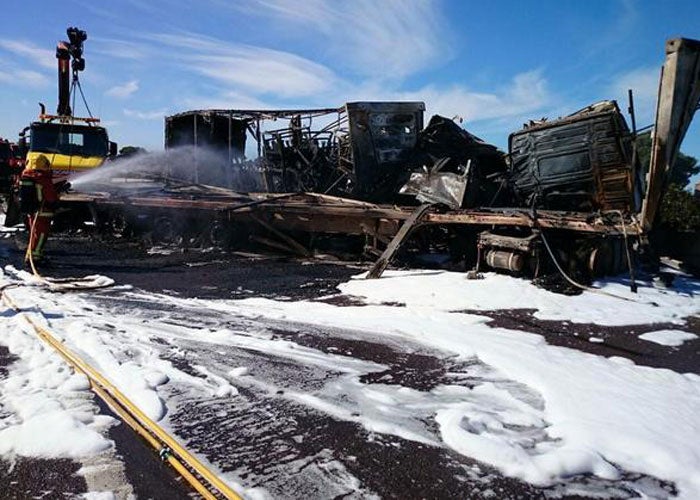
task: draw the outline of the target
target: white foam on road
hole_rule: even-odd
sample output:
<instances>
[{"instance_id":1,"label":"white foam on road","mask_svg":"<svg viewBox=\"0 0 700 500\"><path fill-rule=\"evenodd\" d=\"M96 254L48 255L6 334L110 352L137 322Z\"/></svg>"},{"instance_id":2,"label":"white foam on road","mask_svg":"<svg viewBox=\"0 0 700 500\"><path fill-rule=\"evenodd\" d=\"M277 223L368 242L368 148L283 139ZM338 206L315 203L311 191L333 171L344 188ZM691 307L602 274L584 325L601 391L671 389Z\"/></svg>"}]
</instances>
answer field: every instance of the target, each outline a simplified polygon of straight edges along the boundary
<instances>
[{"instance_id":1,"label":"white foam on road","mask_svg":"<svg viewBox=\"0 0 700 500\"><path fill-rule=\"evenodd\" d=\"M692 333L676 330L660 330L656 331L648 332L638 336L641 339L666 346L677 347L682 345L687 341L697 339L697 335Z\"/></svg>"},{"instance_id":2,"label":"white foam on road","mask_svg":"<svg viewBox=\"0 0 700 500\"><path fill-rule=\"evenodd\" d=\"M369 303L376 304L399 301L413 308L448 311L469 310L536 309L535 316L540 319L557 320L613 326L671 322L681 322L687 316L700 313L700 281L684 276L678 276L672 290L647 282L639 281L638 293L632 293L624 279L596 283L603 291L627 299L623 300L588 291L576 296L567 296L553 293L535 286L530 281L493 273L485 273L483 280L467 280L464 273L433 271L387 271L382 278L375 280L365 280L363 274L338 287L344 294L361 298Z\"/></svg>"},{"instance_id":3,"label":"white foam on road","mask_svg":"<svg viewBox=\"0 0 700 500\"><path fill-rule=\"evenodd\" d=\"M284 396L341 419L356 421L374 432L391 434L426 443L441 443L464 455L493 465L505 474L544 486L586 473L607 479L618 478L618 466L628 471L646 474L677 483L681 498L700 498L700 376L640 366L622 358L606 358L547 344L542 336L488 327L486 317L453 311L510 308L536 308L538 317L598 324L637 324L655 322L678 322L700 308L695 296L698 282L680 277L676 291L643 286L636 302L585 293L576 297L564 297L541 290L521 280L495 275L479 281L466 281L463 274L436 272L393 273L378 281L352 280L339 288L374 305L360 307L342 307L320 302L259 299L231 300L196 300L142 294L141 298L166 303L183 311L199 311L262 322L281 321L350 329L367 339L388 338L422 344L465 361L478 357L497 379L513 381L508 385L486 381L473 387L443 385L427 392L390 385L358 383L358 375L386 367L304 347L260 333L251 335L224 328L213 331L194 330L156 318L146 325L140 317L117 318L125 332L108 332L94 326L116 319L79 311L88 299L51 298L69 318L50 320L63 328L67 339L112 374L119 384L132 385L155 394L164 376L169 380L180 380L226 396L237 397L228 387L255 378L255 367L248 374L236 364L215 375L210 367L200 371L206 379L197 381L159 359L156 346L147 342L157 330L160 335L265 352L344 373L320 389L304 393L290 391ZM631 297L621 282L604 284L605 290ZM28 302L37 303L38 289L16 290ZM428 430L424 421L433 419L438 429ZM42 312L51 313L51 302L41 304ZM382 302L405 303L406 307L384 306Z\"/></svg>"},{"instance_id":4,"label":"white foam on road","mask_svg":"<svg viewBox=\"0 0 700 500\"><path fill-rule=\"evenodd\" d=\"M116 497L113 492L109 491L101 491L99 492L90 492L83 494L78 498L85 500L116 500Z\"/></svg>"},{"instance_id":5,"label":"white foam on road","mask_svg":"<svg viewBox=\"0 0 700 500\"><path fill-rule=\"evenodd\" d=\"M394 273L390 279L375 281L351 281L340 288L365 297L369 302L405 302L406 308L385 306L339 307L323 303L294 303L260 299L209 303L210 307L238 315L349 328L372 335L399 336L466 357L475 356L509 378L521 382L541 394L546 404L541 418L546 422L547 441L534 444L514 440L486 425L482 411L466 404L436 413L444 441L455 450L498 467L502 472L538 484L549 484L573 474L591 473L607 479L616 475L613 465L676 482L683 498L700 498L700 377L640 366L621 358L605 358L547 344L541 336L487 327L485 317L445 312L452 309L523 307L539 304L541 316L565 320L611 324L676 321L700 308L692 292L698 283L689 279L678 292L650 289L640 294L646 300L656 300L661 306L625 302L608 297L590 296L569 297L557 296L506 277L490 276L484 281L469 282L451 273ZM484 292L477 285L491 281Z\"/></svg>"},{"instance_id":6,"label":"white foam on road","mask_svg":"<svg viewBox=\"0 0 700 500\"><path fill-rule=\"evenodd\" d=\"M0 420L0 454L6 457L16 455L50 458L81 458L97 454L110 448L113 443L102 434L114 420L108 417L99 417L89 389L89 383L83 375L74 374L57 355L30 331L31 327L10 310L4 309L0 315L0 344L5 345L18 360L11 365L7 377L0 381L0 405L3 416Z\"/></svg>"}]
</instances>

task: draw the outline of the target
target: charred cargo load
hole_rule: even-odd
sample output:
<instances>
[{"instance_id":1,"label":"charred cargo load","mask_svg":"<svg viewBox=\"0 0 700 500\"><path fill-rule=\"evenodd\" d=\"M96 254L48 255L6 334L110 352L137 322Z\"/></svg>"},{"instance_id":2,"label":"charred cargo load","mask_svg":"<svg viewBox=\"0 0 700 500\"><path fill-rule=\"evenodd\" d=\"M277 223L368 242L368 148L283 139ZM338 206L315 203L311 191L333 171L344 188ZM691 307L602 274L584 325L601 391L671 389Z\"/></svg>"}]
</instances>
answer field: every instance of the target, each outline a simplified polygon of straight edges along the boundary
<instances>
[{"instance_id":1,"label":"charred cargo load","mask_svg":"<svg viewBox=\"0 0 700 500\"><path fill-rule=\"evenodd\" d=\"M424 102L352 102L341 107L304 110L206 110L190 111L167 117L165 121L165 149L181 148L182 154L191 156L190 169L170 173L173 177L195 183L224 187L243 192L315 192L346 196L369 201L392 201L401 184L408 179L411 156L423 126Z\"/></svg>"},{"instance_id":2,"label":"charred cargo load","mask_svg":"<svg viewBox=\"0 0 700 500\"><path fill-rule=\"evenodd\" d=\"M452 120L439 115L434 115L424 130L419 133L415 149L412 155L412 161L416 167L407 182L401 189L401 193L413 195L421 202L438 203L454 209L461 208L503 206L509 199L504 189L507 167L504 153L495 146L487 143L464 129Z\"/></svg>"},{"instance_id":3,"label":"charred cargo load","mask_svg":"<svg viewBox=\"0 0 700 500\"><path fill-rule=\"evenodd\" d=\"M633 162L633 137L615 101L602 101L559 120L533 122L509 136L510 170L510 181L518 206L584 212L600 210L618 210L630 212L639 210L640 193L635 191L639 183L635 181L637 170Z\"/></svg>"},{"instance_id":4,"label":"charred cargo load","mask_svg":"<svg viewBox=\"0 0 700 500\"><path fill-rule=\"evenodd\" d=\"M408 165L417 143L419 134L423 127L423 118L425 107L424 102L353 102L345 105L348 120L349 130L348 138L351 155L343 160L352 163L355 181L354 195L363 200L384 202L392 201L401 186L408 178Z\"/></svg>"},{"instance_id":5,"label":"charred cargo load","mask_svg":"<svg viewBox=\"0 0 700 500\"><path fill-rule=\"evenodd\" d=\"M192 111L166 117L165 122L165 150L178 150L178 154L184 156L189 161L181 161L174 165L168 165L168 175L175 179L192 183L217 186L236 189L242 191L259 191L264 189L259 172L251 165L245 165L246 135L255 121L253 117L230 111L209 110L211 111Z\"/></svg>"}]
</instances>

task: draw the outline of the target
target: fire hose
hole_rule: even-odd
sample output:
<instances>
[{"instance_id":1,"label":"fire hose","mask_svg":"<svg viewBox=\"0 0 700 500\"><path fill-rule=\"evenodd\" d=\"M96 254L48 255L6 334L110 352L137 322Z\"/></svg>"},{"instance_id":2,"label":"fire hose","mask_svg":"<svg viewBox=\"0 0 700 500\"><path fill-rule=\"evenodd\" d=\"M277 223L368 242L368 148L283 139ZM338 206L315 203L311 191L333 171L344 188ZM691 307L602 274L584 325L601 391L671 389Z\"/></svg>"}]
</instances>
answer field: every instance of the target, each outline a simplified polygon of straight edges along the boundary
<instances>
[{"instance_id":1,"label":"fire hose","mask_svg":"<svg viewBox=\"0 0 700 500\"><path fill-rule=\"evenodd\" d=\"M153 448L157 451L161 459L166 462L205 499L212 500L223 498L234 500L243 498L225 483L182 446L161 427L144 413L113 384L98 371L70 350L47 329L39 325L14 302L6 292L13 284L9 284L0 289L2 300L25 319L34 330L38 337L55 349L58 353L72 368L75 372L84 374L88 378L92 391L110 407L127 425L133 429ZM38 211L30 223L30 233L26 256L34 276L44 283L52 285L50 280L41 276L36 268L31 250L35 233L34 229ZM79 290L101 288L106 285L80 287ZM67 290L76 290L74 287Z\"/></svg>"},{"instance_id":2,"label":"fire hose","mask_svg":"<svg viewBox=\"0 0 700 500\"><path fill-rule=\"evenodd\" d=\"M161 427L151 419L130 400L113 384L98 371L71 351L48 330L40 325L23 311L3 289L2 298L5 303L23 317L34 330L38 337L55 349L62 358L72 367L75 372L84 374L88 378L92 390L128 425L144 438L147 443L157 450L161 459L167 462L205 499L214 500L221 498L236 500L243 498L238 494L182 446Z\"/></svg>"}]
</instances>

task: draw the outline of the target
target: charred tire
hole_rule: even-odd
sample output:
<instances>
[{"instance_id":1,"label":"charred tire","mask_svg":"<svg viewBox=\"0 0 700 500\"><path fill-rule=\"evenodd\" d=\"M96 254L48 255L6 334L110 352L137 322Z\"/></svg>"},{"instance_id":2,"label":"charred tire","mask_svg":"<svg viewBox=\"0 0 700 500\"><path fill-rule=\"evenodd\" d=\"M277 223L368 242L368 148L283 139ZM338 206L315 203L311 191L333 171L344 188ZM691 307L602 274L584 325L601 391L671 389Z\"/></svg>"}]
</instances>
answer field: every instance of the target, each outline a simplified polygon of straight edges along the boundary
<instances>
[{"instance_id":1,"label":"charred tire","mask_svg":"<svg viewBox=\"0 0 700 500\"><path fill-rule=\"evenodd\" d=\"M156 217L153 223L153 228L151 237L154 244L158 244L168 246L180 246L185 241L180 227L171 217L165 216Z\"/></svg>"},{"instance_id":2,"label":"charred tire","mask_svg":"<svg viewBox=\"0 0 700 500\"><path fill-rule=\"evenodd\" d=\"M222 220L214 220L206 230L205 239L209 244L215 247L225 249L231 246L233 239L232 231L230 229Z\"/></svg>"},{"instance_id":3,"label":"charred tire","mask_svg":"<svg viewBox=\"0 0 700 500\"><path fill-rule=\"evenodd\" d=\"M133 234L133 228L125 214L121 212L115 212L110 218L108 223L109 227L109 230L114 237L121 238L130 238Z\"/></svg>"},{"instance_id":4,"label":"charred tire","mask_svg":"<svg viewBox=\"0 0 700 500\"><path fill-rule=\"evenodd\" d=\"M591 251L588 261L588 269L593 277L600 277L608 275L616 275L624 272L627 268L627 264L624 241L618 238L598 242Z\"/></svg>"}]
</instances>

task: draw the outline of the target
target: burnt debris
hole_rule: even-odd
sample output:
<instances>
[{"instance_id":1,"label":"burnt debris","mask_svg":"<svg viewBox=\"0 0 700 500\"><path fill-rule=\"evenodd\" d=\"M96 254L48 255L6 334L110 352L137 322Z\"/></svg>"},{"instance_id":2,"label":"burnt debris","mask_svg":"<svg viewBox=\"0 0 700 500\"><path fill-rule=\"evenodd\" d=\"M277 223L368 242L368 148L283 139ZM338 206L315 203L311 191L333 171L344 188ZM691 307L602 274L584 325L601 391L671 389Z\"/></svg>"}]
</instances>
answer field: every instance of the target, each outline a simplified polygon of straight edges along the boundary
<instances>
[{"instance_id":1,"label":"burnt debris","mask_svg":"<svg viewBox=\"0 0 700 500\"><path fill-rule=\"evenodd\" d=\"M423 129L424 104L420 102L353 102L336 109L259 111L219 110L190 111L166 118L166 148L184 148L191 160L184 169L168 172L172 178L194 183L224 187L239 192L314 192L379 203L414 205L421 203L441 204L453 209L466 208L513 207L589 212L600 210L619 210L627 212L640 209L641 183L633 157L633 136L615 101L604 101L557 120L532 122L509 136L509 155L472 134L450 119L435 114Z\"/></svg>"},{"instance_id":2,"label":"burnt debris","mask_svg":"<svg viewBox=\"0 0 700 500\"><path fill-rule=\"evenodd\" d=\"M180 161L165 165L164 189L150 188L141 194L77 193L62 200L88 210L97 228L119 228L119 234L150 234L153 241L210 244L231 247L261 246L306 257L322 254L381 257L371 274L378 277L391 259L426 266L447 262L451 269L496 270L536 277L558 272L568 285L580 288L594 277L629 270L632 282L636 253L653 257L646 242L671 165L700 97L700 42L680 39L668 41L659 92L658 113L650 165L640 167L635 148L636 125L629 128L616 102L602 101L559 119L533 121L510 135L506 154L444 117L434 115L424 127L425 105L421 102L350 102L338 108L295 110L197 110L166 117L166 149Z\"/></svg>"},{"instance_id":3,"label":"burnt debris","mask_svg":"<svg viewBox=\"0 0 700 500\"><path fill-rule=\"evenodd\" d=\"M171 176L196 183L216 185L242 192L315 192L378 202L393 201L400 185L408 179L408 169L423 123L424 104L413 102L357 102L330 109L259 111L251 110L207 110L186 112L166 118L166 148L191 147L192 168L182 172L170 172ZM207 161L212 153L219 159L202 166L198 158L206 150Z\"/></svg>"}]
</instances>

